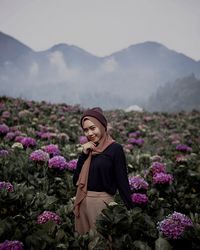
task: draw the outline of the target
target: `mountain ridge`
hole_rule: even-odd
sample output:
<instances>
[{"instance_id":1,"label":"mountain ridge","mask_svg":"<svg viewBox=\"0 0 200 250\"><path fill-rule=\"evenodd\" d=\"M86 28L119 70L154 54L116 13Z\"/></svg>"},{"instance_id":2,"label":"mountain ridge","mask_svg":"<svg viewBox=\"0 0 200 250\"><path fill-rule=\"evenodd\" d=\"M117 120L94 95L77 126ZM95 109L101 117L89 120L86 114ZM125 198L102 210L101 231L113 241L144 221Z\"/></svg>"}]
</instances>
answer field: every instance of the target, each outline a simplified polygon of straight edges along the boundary
<instances>
[{"instance_id":1,"label":"mountain ridge","mask_svg":"<svg viewBox=\"0 0 200 250\"><path fill-rule=\"evenodd\" d=\"M63 43L57 44L46 50L37 52L20 43L16 39L12 40L11 46L8 55L4 54L3 46L9 46L4 44L7 37L2 39L4 33L0 33L0 55L4 55L5 60L0 59L0 90L2 94L17 97L23 97L35 100L43 100L61 102L65 102L72 105L77 104L87 107L99 105L106 109L115 107L122 108L133 105L137 105L145 108L149 98L156 92L158 88L169 82L173 83L176 79L185 77L193 73L198 78L200 78L200 62L168 48L160 43L149 41L133 45L104 57L98 57L76 46ZM15 58L11 55L13 50L15 53Z\"/></svg>"}]
</instances>

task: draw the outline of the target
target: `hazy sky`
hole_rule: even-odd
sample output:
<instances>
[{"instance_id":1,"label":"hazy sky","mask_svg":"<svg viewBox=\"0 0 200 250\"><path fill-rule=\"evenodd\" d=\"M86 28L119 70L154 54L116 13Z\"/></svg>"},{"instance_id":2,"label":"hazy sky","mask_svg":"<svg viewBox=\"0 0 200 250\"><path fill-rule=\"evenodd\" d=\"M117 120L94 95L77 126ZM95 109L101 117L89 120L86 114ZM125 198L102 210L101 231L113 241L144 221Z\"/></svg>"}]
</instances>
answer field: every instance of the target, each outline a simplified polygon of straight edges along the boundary
<instances>
[{"instance_id":1,"label":"hazy sky","mask_svg":"<svg viewBox=\"0 0 200 250\"><path fill-rule=\"evenodd\" d=\"M154 41L159 42L171 49L175 50L200 61L200 0L0 0L0 31L12 36L33 49L37 51L47 49L56 44L60 43L64 43L77 46L97 56L105 56L134 44L146 41Z\"/></svg>"}]
</instances>

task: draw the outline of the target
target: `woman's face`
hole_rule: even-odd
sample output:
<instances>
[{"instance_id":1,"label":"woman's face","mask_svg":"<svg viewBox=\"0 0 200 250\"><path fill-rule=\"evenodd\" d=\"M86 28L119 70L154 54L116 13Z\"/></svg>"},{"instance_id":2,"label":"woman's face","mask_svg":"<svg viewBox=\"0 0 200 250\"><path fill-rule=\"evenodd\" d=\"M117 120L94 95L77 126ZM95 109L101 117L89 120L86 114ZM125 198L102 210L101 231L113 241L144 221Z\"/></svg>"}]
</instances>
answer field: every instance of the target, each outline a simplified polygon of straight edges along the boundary
<instances>
[{"instance_id":1,"label":"woman's face","mask_svg":"<svg viewBox=\"0 0 200 250\"><path fill-rule=\"evenodd\" d=\"M100 127L98 127L91 121L87 119L86 119L83 124L83 129L84 133L88 140L94 142L94 143L98 143L99 141L102 137L102 133L99 128Z\"/></svg>"}]
</instances>

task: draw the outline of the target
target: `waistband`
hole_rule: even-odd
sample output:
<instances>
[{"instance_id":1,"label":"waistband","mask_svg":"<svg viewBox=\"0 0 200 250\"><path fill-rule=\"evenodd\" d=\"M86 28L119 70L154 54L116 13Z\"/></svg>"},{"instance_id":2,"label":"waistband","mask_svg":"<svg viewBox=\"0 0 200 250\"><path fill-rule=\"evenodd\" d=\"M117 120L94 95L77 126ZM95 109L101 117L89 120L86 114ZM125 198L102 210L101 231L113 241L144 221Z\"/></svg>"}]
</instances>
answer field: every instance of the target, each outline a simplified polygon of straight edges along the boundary
<instances>
[{"instance_id":1,"label":"waistband","mask_svg":"<svg viewBox=\"0 0 200 250\"><path fill-rule=\"evenodd\" d=\"M106 192L101 192L91 191L87 191L87 195L85 196L92 197L114 197Z\"/></svg>"}]
</instances>

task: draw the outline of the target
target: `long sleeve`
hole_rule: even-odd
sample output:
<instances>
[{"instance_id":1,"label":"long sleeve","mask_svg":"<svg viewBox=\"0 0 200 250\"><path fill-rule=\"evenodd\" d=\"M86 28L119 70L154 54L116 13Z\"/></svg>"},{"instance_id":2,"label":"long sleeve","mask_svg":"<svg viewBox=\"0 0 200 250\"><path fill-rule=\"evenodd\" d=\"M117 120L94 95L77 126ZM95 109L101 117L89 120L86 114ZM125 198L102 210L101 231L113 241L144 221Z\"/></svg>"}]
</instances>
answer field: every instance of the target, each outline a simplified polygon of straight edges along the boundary
<instances>
[{"instance_id":1,"label":"long sleeve","mask_svg":"<svg viewBox=\"0 0 200 250\"><path fill-rule=\"evenodd\" d=\"M116 149L114 157L114 161L115 167L114 166L117 186L120 196L122 199L127 208L129 209L133 208L133 203L131 197L131 192L129 183L128 178L126 161L125 154L122 146L118 144L118 146Z\"/></svg>"},{"instance_id":2,"label":"long sleeve","mask_svg":"<svg viewBox=\"0 0 200 250\"><path fill-rule=\"evenodd\" d=\"M78 181L79 175L81 171L83 165L88 156L89 155L87 155L83 153L79 156L77 163L77 166L74 172L73 179L73 183L75 187L77 182Z\"/></svg>"}]
</instances>

